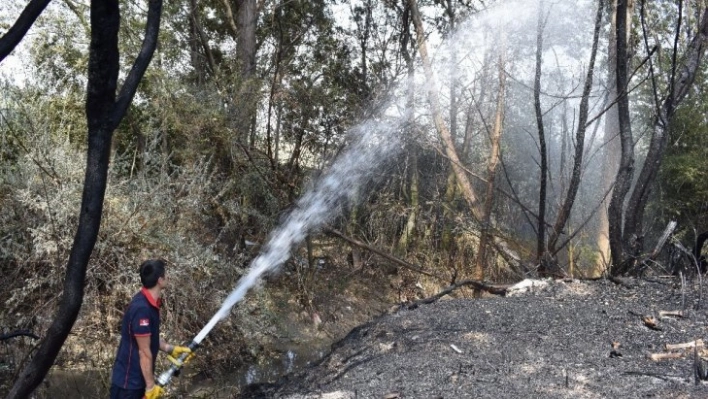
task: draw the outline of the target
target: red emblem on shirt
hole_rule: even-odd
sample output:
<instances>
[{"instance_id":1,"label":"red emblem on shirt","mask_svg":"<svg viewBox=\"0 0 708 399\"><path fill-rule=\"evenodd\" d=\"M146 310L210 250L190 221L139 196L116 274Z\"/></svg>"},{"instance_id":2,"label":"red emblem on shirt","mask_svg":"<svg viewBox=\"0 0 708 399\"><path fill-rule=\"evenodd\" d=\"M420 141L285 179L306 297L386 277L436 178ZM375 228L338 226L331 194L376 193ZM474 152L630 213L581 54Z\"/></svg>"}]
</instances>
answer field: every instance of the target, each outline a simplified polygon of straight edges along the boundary
<instances>
[{"instance_id":1,"label":"red emblem on shirt","mask_svg":"<svg viewBox=\"0 0 708 399\"><path fill-rule=\"evenodd\" d=\"M149 319L145 318L139 320L139 326L144 327L150 326L149 325Z\"/></svg>"}]
</instances>

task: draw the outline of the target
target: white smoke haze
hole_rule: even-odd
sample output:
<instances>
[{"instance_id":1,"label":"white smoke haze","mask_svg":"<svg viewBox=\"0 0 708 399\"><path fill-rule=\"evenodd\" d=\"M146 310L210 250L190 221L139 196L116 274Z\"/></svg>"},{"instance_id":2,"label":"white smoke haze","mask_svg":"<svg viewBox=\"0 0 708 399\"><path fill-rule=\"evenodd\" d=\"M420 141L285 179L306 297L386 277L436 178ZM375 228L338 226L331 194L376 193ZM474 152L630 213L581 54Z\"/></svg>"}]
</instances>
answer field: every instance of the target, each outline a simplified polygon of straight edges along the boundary
<instances>
[{"instance_id":1,"label":"white smoke haze","mask_svg":"<svg viewBox=\"0 0 708 399\"><path fill-rule=\"evenodd\" d=\"M467 150L474 154L469 166L473 167L476 159L483 169L489 142L484 124L489 124L495 109L499 78L499 55L503 53L506 81L502 155L511 180L524 203L533 209L538 206L538 182L540 157L533 97L540 1L500 1L460 23L447 40L431 52L443 110L450 109L450 85L457 87L458 126L472 126L475 132ZM548 204L549 217L553 218L558 203L562 199L572 164L581 92L589 64L597 2L585 0L546 1L542 2L543 40L541 86L541 100L548 151L550 174ZM597 156L597 149L602 146L604 119L600 117L586 128L584 162L587 168L573 213L575 220L584 219L597 205L602 195L599 185L599 162L603 159ZM604 107L605 100L607 37L601 34L590 101L589 119L593 120ZM458 131L458 144L462 143L462 132ZM437 136L431 130L430 138L437 141ZM561 169L561 158L566 162Z\"/></svg>"}]
</instances>

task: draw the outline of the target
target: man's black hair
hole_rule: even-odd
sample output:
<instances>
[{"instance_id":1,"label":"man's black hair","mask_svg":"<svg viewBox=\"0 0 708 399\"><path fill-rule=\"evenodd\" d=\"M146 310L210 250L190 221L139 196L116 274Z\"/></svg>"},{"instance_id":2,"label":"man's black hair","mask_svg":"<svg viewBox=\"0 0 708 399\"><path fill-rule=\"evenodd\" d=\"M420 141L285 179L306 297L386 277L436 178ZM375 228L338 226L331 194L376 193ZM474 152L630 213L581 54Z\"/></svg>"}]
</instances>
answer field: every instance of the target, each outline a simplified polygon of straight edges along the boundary
<instances>
[{"instance_id":1,"label":"man's black hair","mask_svg":"<svg viewBox=\"0 0 708 399\"><path fill-rule=\"evenodd\" d=\"M157 283L159 278L165 276L165 261L158 259L151 259L143 262L140 266L140 276L142 285L146 288L153 288Z\"/></svg>"}]
</instances>

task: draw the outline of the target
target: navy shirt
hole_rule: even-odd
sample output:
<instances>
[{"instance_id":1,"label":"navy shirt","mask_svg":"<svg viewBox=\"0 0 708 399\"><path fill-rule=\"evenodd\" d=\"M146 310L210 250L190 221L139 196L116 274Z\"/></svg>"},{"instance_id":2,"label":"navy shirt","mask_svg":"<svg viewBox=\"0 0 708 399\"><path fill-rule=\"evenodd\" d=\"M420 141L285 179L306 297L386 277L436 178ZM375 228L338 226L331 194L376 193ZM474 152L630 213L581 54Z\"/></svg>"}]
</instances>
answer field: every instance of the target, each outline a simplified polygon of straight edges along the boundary
<instances>
[{"instance_id":1,"label":"navy shirt","mask_svg":"<svg viewBox=\"0 0 708 399\"><path fill-rule=\"evenodd\" d=\"M159 347L159 338L160 316L159 312L160 300L155 300L145 287L133 297L123 316L121 331L121 338L117 353L112 375L112 384L124 389L136 390L144 389L146 385L142 373L136 336L150 336L150 348L152 353L153 367L153 372Z\"/></svg>"}]
</instances>

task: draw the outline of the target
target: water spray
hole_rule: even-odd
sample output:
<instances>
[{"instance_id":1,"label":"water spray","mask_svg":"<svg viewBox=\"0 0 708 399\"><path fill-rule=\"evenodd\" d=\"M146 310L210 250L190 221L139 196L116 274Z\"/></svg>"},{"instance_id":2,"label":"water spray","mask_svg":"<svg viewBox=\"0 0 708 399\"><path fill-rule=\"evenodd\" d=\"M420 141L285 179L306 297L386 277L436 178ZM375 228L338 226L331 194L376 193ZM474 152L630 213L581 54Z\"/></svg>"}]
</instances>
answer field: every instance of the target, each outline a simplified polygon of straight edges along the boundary
<instances>
[{"instance_id":1,"label":"water spray","mask_svg":"<svg viewBox=\"0 0 708 399\"><path fill-rule=\"evenodd\" d=\"M276 269L288 259L292 249L303 241L309 231L325 223L344 200L354 200L359 187L390 155L400 149L398 133L402 121L407 120L405 116L396 118L391 124L378 121L370 121L361 124L352 130L357 139L341 154L327 172L319 179L318 183L309 190L298 200L296 208L290 213L284 223L272 232L262 252L252 262L247 272L211 319L196 336L188 346L194 352L218 322L228 316L233 306L243 298L250 288L256 285L263 274ZM157 384L164 387L178 374L189 354L183 353L173 365L158 377Z\"/></svg>"}]
</instances>

